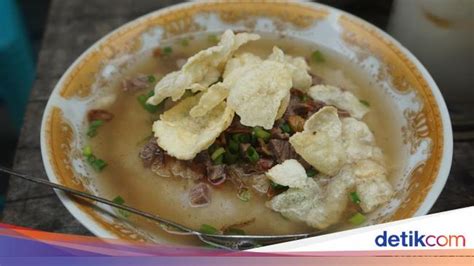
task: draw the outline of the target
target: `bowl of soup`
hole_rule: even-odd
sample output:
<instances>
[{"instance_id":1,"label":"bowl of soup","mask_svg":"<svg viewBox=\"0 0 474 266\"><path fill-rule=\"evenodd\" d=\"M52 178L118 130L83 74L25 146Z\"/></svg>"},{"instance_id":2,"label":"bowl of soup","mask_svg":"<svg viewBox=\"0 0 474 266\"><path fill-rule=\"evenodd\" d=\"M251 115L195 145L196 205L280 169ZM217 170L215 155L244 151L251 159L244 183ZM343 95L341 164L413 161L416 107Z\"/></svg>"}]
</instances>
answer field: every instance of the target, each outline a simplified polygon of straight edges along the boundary
<instances>
[{"instance_id":1,"label":"bowl of soup","mask_svg":"<svg viewBox=\"0 0 474 266\"><path fill-rule=\"evenodd\" d=\"M452 135L449 117L443 98L430 75L414 56L388 35L366 22L342 11L319 4L262 1L240 3L218 2L181 4L153 12L126 24L101 39L81 55L63 75L51 95L44 114L41 132L42 155L49 179L159 216L197 230L226 234L273 235L337 231L424 215L435 202L447 179L452 159ZM167 233L159 226L143 218L99 204L79 202L58 191L58 197L72 214L93 233L100 237L179 245L200 245L196 238Z\"/></svg>"}]
</instances>

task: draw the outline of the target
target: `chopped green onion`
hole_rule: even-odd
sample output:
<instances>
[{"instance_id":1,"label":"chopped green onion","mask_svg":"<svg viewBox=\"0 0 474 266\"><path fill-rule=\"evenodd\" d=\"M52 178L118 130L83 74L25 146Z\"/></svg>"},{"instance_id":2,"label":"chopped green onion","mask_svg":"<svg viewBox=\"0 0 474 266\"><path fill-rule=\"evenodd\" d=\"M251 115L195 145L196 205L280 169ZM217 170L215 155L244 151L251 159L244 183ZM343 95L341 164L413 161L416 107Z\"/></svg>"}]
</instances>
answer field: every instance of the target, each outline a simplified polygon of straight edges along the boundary
<instances>
[{"instance_id":1,"label":"chopped green onion","mask_svg":"<svg viewBox=\"0 0 474 266\"><path fill-rule=\"evenodd\" d=\"M286 133L291 134L292 131L291 128L287 122L285 122L281 124L280 127L282 131Z\"/></svg>"},{"instance_id":2,"label":"chopped green onion","mask_svg":"<svg viewBox=\"0 0 474 266\"><path fill-rule=\"evenodd\" d=\"M95 161L97 158L92 154L88 156L86 156L86 158L88 163L92 166L92 165Z\"/></svg>"},{"instance_id":3,"label":"chopped green onion","mask_svg":"<svg viewBox=\"0 0 474 266\"><path fill-rule=\"evenodd\" d=\"M289 188L288 186L284 186L274 182L275 181L270 181L270 183L271 187L275 190L284 190Z\"/></svg>"},{"instance_id":4,"label":"chopped green onion","mask_svg":"<svg viewBox=\"0 0 474 266\"><path fill-rule=\"evenodd\" d=\"M214 143L208 148L208 152L210 156L214 151L218 149L220 147L215 143Z\"/></svg>"},{"instance_id":5,"label":"chopped green onion","mask_svg":"<svg viewBox=\"0 0 474 266\"><path fill-rule=\"evenodd\" d=\"M186 39L182 39L180 42L181 46L186 47L189 45L189 40L185 38Z\"/></svg>"},{"instance_id":6,"label":"chopped green onion","mask_svg":"<svg viewBox=\"0 0 474 266\"><path fill-rule=\"evenodd\" d=\"M214 227L210 225L206 224L202 224L199 230L201 233L213 235L218 234L220 234L220 231Z\"/></svg>"},{"instance_id":7,"label":"chopped green onion","mask_svg":"<svg viewBox=\"0 0 474 266\"><path fill-rule=\"evenodd\" d=\"M149 75L147 78L148 82L152 84L154 84L156 81L156 77L153 75Z\"/></svg>"},{"instance_id":8,"label":"chopped green onion","mask_svg":"<svg viewBox=\"0 0 474 266\"><path fill-rule=\"evenodd\" d=\"M304 102L305 102L310 98L306 95L304 94L300 96L300 100Z\"/></svg>"},{"instance_id":9,"label":"chopped green onion","mask_svg":"<svg viewBox=\"0 0 474 266\"><path fill-rule=\"evenodd\" d=\"M146 110L151 113L154 113L158 111L160 107L160 105L151 105L147 103L147 100L154 95L154 92L152 91L145 95L139 95L137 98L138 101L142 107Z\"/></svg>"},{"instance_id":10,"label":"chopped green onion","mask_svg":"<svg viewBox=\"0 0 474 266\"><path fill-rule=\"evenodd\" d=\"M104 160L100 159L97 159L97 158L92 162L90 162L92 167L97 171L99 172L103 170L107 165L107 164Z\"/></svg>"},{"instance_id":11,"label":"chopped green onion","mask_svg":"<svg viewBox=\"0 0 474 266\"><path fill-rule=\"evenodd\" d=\"M94 137L97 133L97 129L104 124L104 121L102 120L93 120L90 124L87 132L87 136L92 137Z\"/></svg>"},{"instance_id":12,"label":"chopped green onion","mask_svg":"<svg viewBox=\"0 0 474 266\"><path fill-rule=\"evenodd\" d=\"M313 177L317 174L317 170L313 169L315 168L311 168L307 170L306 173L308 177Z\"/></svg>"},{"instance_id":13,"label":"chopped green onion","mask_svg":"<svg viewBox=\"0 0 474 266\"><path fill-rule=\"evenodd\" d=\"M229 140L228 148L231 153L238 153L239 151L239 142L232 139Z\"/></svg>"},{"instance_id":14,"label":"chopped green onion","mask_svg":"<svg viewBox=\"0 0 474 266\"><path fill-rule=\"evenodd\" d=\"M112 201L117 204L122 205L125 203L124 199L120 196L116 196L118 197L115 197Z\"/></svg>"},{"instance_id":15,"label":"chopped green onion","mask_svg":"<svg viewBox=\"0 0 474 266\"><path fill-rule=\"evenodd\" d=\"M226 164L232 164L236 162L239 158L239 154L237 153L233 153L228 150L224 155L224 160Z\"/></svg>"},{"instance_id":16,"label":"chopped green onion","mask_svg":"<svg viewBox=\"0 0 474 266\"><path fill-rule=\"evenodd\" d=\"M359 100L359 102L367 107L370 107L370 105L368 101L364 100Z\"/></svg>"},{"instance_id":17,"label":"chopped green onion","mask_svg":"<svg viewBox=\"0 0 474 266\"><path fill-rule=\"evenodd\" d=\"M271 133L267 131L260 127L254 127L253 129L253 133L256 137L264 140L265 141L269 140L271 136Z\"/></svg>"},{"instance_id":18,"label":"chopped green onion","mask_svg":"<svg viewBox=\"0 0 474 266\"><path fill-rule=\"evenodd\" d=\"M92 150L90 146L85 146L83 149L83 155L86 157L88 157L92 155Z\"/></svg>"},{"instance_id":19,"label":"chopped green onion","mask_svg":"<svg viewBox=\"0 0 474 266\"><path fill-rule=\"evenodd\" d=\"M213 161L214 166L215 165L219 165L223 164L224 160L224 155L219 155L221 156L218 156L216 160Z\"/></svg>"},{"instance_id":20,"label":"chopped green onion","mask_svg":"<svg viewBox=\"0 0 474 266\"><path fill-rule=\"evenodd\" d=\"M253 146L254 145L258 144L258 138L253 134L251 134L250 137L250 142Z\"/></svg>"},{"instance_id":21,"label":"chopped green onion","mask_svg":"<svg viewBox=\"0 0 474 266\"><path fill-rule=\"evenodd\" d=\"M125 201L121 196L116 196L118 197L115 197L112 201L117 204L122 205L126 202ZM124 217L126 218L131 214L128 211L120 209L117 208L118 213Z\"/></svg>"},{"instance_id":22,"label":"chopped green onion","mask_svg":"<svg viewBox=\"0 0 474 266\"><path fill-rule=\"evenodd\" d=\"M311 59L316 62L321 63L321 62L325 62L325 59L322 53L318 50L314 51L311 55Z\"/></svg>"},{"instance_id":23,"label":"chopped green onion","mask_svg":"<svg viewBox=\"0 0 474 266\"><path fill-rule=\"evenodd\" d=\"M350 194L350 198L353 203L358 204L361 202L361 201L358 194L356 193L358 192L351 192Z\"/></svg>"},{"instance_id":24,"label":"chopped green onion","mask_svg":"<svg viewBox=\"0 0 474 266\"><path fill-rule=\"evenodd\" d=\"M240 143L240 137L244 134L238 133L237 134L233 134L231 137L232 140L238 143Z\"/></svg>"},{"instance_id":25,"label":"chopped green onion","mask_svg":"<svg viewBox=\"0 0 474 266\"><path fill-rule=\"evenodd\" d=\"M358 212L359 213L357 213L349 219L349 222L354 225L359 225L365 222L366 221L366 217L362 214Z\"/></svg>"},{"instance_id":26,"label":"chopped green onion","mask_svg":"<svg viewBox=\"0 0 474 266\"><path fill-rule=\"evenodd\" d=\"M215 44L219 42L219 37L216 35L212 34L208 36L208 41L214 44Z\"/></svg>"},{"instance_id":27,"label":"chopped green onion","mask_svg":"<svg viewBox=\"0 0 474 266\"><path fill-rule=\"evenodd\" d=\"M236 133L238 134L233 134L232 136L232 140L236 141L234 142L243 143L249 143L250 141L250 135L241 133Z\"/></svg>"},{"instance_id":28,"label":"chopped green onion","mask_svg":"<svg viewBox=\"0 0 474 266\"><path fill-rule=\"evenodd\" d=\"M252 146L248 147L248 148L246 152L247 157L250 161L254 163L257 162L260 158L260 157L257 151Z\"/></svg>"},{"instance_id":29,"label":"chopped green onion","mask_svg":"<svg viewBox=\"0 0 474 266\"><path fill-rule=\"evenodd\" d=\"M162 51L164 55L170 55L173 51L172 47L166 46L168 47L164 47Z\"/></svg>"},{"instance_id":30,"label":"chopped green onion","mask_svg":"<svg viewBox=\"0 0 474 266\"><path fill-rule=\"evenodd\" d=\"M221 147L217 149L212 153L211 157L212 161L213 161L217 160L219 156L223 155L225 153L225 149L222 147Z\"/></svg>"},{"instance_id":31,"label":"chopped green onion","mask_svg":"<svg viewBox=\"0 0 474 266\"><path fill-rule=\"evenodd\" d=\"M224 231L224 234L229 235L246 235L245 231L239 228L229 228Z\"/></svg>"},{"instance_id":32,"label":"chopped green onion","mask_svg":"<svg viewBox=\"0 0 474 266\"><path fill-rule=\"evenodd\" d=\"M241 189L237 195L237 196L240 200L244 202L248 202L250 200L251 196L251 194L249 190L244 188L245 189Z\"/></svg>"},{"instance_id":33,"label":"chopped green onion","mask_svg":"<svg viewBox=\"0 0 474 266\"><path fill-rule=\"evenodd\" d=\"M83 154L86 158L87 161L92 168L98 172L99 172L104 169L107 165L107 164L104 160L96 158L97 157L93 155L92 150L90 146L87 146L83 148Z\"/></svg>"}]
</instances>

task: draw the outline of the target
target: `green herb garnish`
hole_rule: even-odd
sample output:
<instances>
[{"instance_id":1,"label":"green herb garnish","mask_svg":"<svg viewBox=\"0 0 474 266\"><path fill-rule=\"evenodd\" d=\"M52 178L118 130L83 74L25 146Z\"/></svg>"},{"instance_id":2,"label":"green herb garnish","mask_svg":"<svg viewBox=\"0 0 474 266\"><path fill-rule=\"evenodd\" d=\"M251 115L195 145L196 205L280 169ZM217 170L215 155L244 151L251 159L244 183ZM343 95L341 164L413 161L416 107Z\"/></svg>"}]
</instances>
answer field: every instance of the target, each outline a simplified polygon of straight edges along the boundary
<instances>
[{"instance_id":1,"label":"green herb garnish","mask_svg":"<svg viewBox=\"0 0 474 266\"><path fill-rule=\"evenodd\" d=\"M246 151L246 155L249 160L253 163L257 162L260 158L260 157L257 151L251 145Z\"/></svg>"},{"instance_id":2,"label":"green herb garnish","mask_svg":"<svg viewBox=\"0 0 474 266\"><path fill-rule=\"evenodd\" d=\"M281 130L286 133L291 134L292 131L291 128L287 122L285 122L281 124L280 127Z\"/></svg>"},{"instance_id":3,"label":"green herb garnish","mask_svg":"<svg viewBox=\"0 0 474 266\"><path fill-rule=\"evenodd\" d=\"M276 190L284 190L289 188L288 186L284 186L277 183L274 183L276 182L270 180L270 184L273 189Z\"/></svg>"},{"instance_id":4,"label":"green herb garnish","mask_svg":"<svg viewBox=\"0 0 474 266\"><path fill-rule=\"evenodd\" d=\"M171 55L171 54L173 51L172 47L168 46L166 47L164 47L162 51L165 56L167 56Z\"/></svg>"},{"instance_id":5,"label":"green herb garnish","mask_svg":"<svg viewBox=\"0 0 474 266\"><path fill-rule=\"evenodd\" d=\"M217 159L213 161L213 164L216 165L220 165L224 163L224 155L219 155L221 156L217 157Z\"/></svg>"},{"instance_id":6,"label":"green herb garnish","mask_svg":"<svg viewBox=\"0 0 474 266\"><path fill-rule=\"evenodd\" d=\"M362 214L358 212L349 219L349 222L354 225L359 225L365 222L366 221L366 217Z\"/></svg>"},{"instance_id":7,"label":"green herb garnish","mask_svg":"<svg viewBox=\"0 0 474 266\"><path fill-rule=\"evenodd\" d=\"M260 127L254 127L253 129L253 133L256 137L261 139L265 141L268 141L270 139L271 135L271 133L267 131Z\"/></svg>"},{"instance_id":8,"label":"green herb garnish","mask_svg":"<svg viewBox=\"0 0 474 266\"><path fill-rule=\"evenodd\" d=\"M311 54L311 59L315 62L320 63L325 62L325 58L321 52L322 51L316 50Z\"/></svg>"},{"instance_id":9,"label":"green herb garnish","mask_svg":"<svg viewBox=\"0 0 474 266\"><path fill-rule=\"evenodd\" d=\"M220 234L220 231L214 227L210 225L206 224L202 224L199 230L201 233L206 234L214 235L216 234Z\"/></svg>"},{"instance_id":10,"label":"green herb garnish","mask_svg":"<svg viewBox=\"0 0 474 266\"><path fill-rule=\"evenodd\" d=\"M239 157L239 153L232 153L228 149L224 155L224 162L227 164L232 164L238 161Z\"/></svg>"},{"instance_id":11,"label":"green herb garnish","mask_svg":"<svg viewBox=\"0 0 474 266\"><path fill-rule=\"evenodd\" d=\"M152 105L147 103L147 100L154 95L154 91L150 91L148 94L144 95L145 94L137 96L137 99L141 106L146 110L151 113L154 113L158 111L160 107L161 103L160 105Z\"/></svg>"},{"instance_id":12,"label":"green herb garnish","mask_svg":"<svg viewBox=\"0 0 474 266\"><path fill-rule=\"evenodd\" d=\"M88 157L92 155L92 150L90 146L85 146L83 149L83 155L86 157Z\"/></svg>"},{"instance_id":13,"label":"green herb garnish","mask_svg":"<svg viewBox=\"0 0 474 266\"><path fill-rule=\"evenodd\" d=\"M351 201L356 204L359 204L361 201L358 194L356 193L358 192L351 192L349 196L350 196Z\"/></svg>"},{"instance_id":14,"label":"green herb garnish","mask_svg":"<svg viewBox=\"0 0 474 266\"><path fill-rule=\"evenodd\" d=\"M92 120L94 121L90 122L89 127L87 132L87 136L92 137L96 136L97 135L97 131L99 127L103 125L105 122L102 120Z\"/></svg>"},{"instance_id":15,"label":"green herb garnish","mask_svg":"<svg viewBox=\"0 0 474 266\"><path fill-rule=\"evenodd\" d=\"M103 170L107 165L107 164L104 160L97 158L94 154L93 156L92 150L90 146L87 146L83 148L83 154L85 157L90 166L96 171L99 172Z\"/></svg>"},{"instance_id":16,"label":"green herb garnish","mask_svg":"<svg viewBox=\"0 0 474 266\"><path fill-rule=\"evenodd\" d=\"M313 169L315 168L311 168L307 170L306 173L308 177L313 177L318 173L317 170Z\"/></svg>"},{"instance_id":17,"label":"green herb garnish","mask_svg":"<svg viewBox=\"0 0 474 266\"><path fill-rule=\"evenodd\" d=\"M225 149L222 147L221 147L217 149L212 153L211 157L212 161L214 161L218 159L219 157L225 153Z\"/></svg>"},{"instance_id":18,"label":"green herb garnish","mask_svg":"<svg viewBox=\"0 0 474 266\"><path fill-rule=\"evenodd\" d=\"M367 107L370 107L370 105L368 101L364 100L359 100L359 102Z\"/></svg>"},{"instance_id":19,"label":"green herb garnish","mask_svg":"<svg viewBox=\"0 0 474 266\"><path fill-rule=\"evenodd\" d=\"M156 77L153 75L148 75L147 79L149 83L154 84L156 81Z\"/></svg>"},{"instance_id":20,"label":"green herb garnish","mask_svg":"<svg viewBox=\"0 0 474 266\"><path fill-rule=\"evenodd\" d=\"M122 205L126 202L125 201L121 196L116 196L118 197L115 197L112 201L117 204ZM126 218L131 214L128 211L120 209L117 208L118 213L124 217Z\"/></svg>"},{"instance_id":21,"label":"green herb garnish","mask_svg":"<svg viewBox=\"0 0 474 266\"><path fill-rule=\"evenodd\" d=\"M230 139L229 142L228 146L228 150L232 153L238 153L239 151L239 142L232 139Z\"/></svg>"},{"instance_id":22,"label":"green herb garnish","mask_svg":"<svg viewBox=\"0 0 474 266\"><path fill-rule=\"evenodd\" d=\"M237 195L237 196L240 200L244 202L248 202L250 200L251 196L251 194L249 190L244 188L245 189L241 189Z\"/></svg>"},{"instance_id":23,"label":"green herb garnish","mask_svg":"<svg viewBox=\"0 0 474 266\"><path fill-rule=\"evenodd\" d=\"M236 133L238 134L233 134L232 136L232 140L236 141L234 142L243 143L249 143L251 139L250 135L241 133Z\"/></svg>"}]
</instances>

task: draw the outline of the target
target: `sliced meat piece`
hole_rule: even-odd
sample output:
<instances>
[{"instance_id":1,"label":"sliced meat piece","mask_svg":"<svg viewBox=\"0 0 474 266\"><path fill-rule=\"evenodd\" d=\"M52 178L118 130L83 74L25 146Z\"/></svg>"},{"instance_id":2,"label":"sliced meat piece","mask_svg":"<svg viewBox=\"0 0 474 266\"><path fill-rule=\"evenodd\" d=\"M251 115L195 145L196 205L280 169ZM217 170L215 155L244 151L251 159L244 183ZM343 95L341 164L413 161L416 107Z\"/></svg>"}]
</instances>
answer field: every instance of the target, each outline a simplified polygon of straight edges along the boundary
<instances>
[{"instance_id":1,"label":"sliced meat piece","mask_svg":"<svg viewBox=\"0 0 474 266\"><path fill-rule=\"evenodd\" d=\"M262 194L266 194L270 186L270 180L263 174L261 175L256 175L252 177L252 188L256 191Z\"/></svg>"},{"instance_id":2,"label":"sliced meat piece","mask_svg":"<svg viewBox=\"0 0 474 266\"><path fill-rule=\"evenodd\" d=\"M271 131L272 136L271 137L275 139L288 140L290 136L289 135L289 134L282 131L281 128L274 127Z\"/></svg>"},{"instance_id":3,"label":"sliced meat piece","mask_svg":"<svg viewBox=\"0 0 474 266\"><path fill-rule=\"evenodd\" d=\"M314 105L312 105L309 101L307 102L303 102L297 103L292 106L292 112L289 116L289 117L297 115L300 116L307 117L309 112L314 112Z\"/></svg>"},{"instance_id":4,"label":"sliced meat piece","mask_svg":"<svg viewBox=\"0 0 474 266\"><path fill-rule=\"evenodd\" d=\"M257 148L257 152L260 154L267 156L272 156L272 153L268 146L268 145L263 139L259 138L258 139L259 146Z\"/></svg>"},{"instance_id":5,"label":"sliced meat piece","mask_svg":"<svg viewBox=\"0 0 474 266\"><path fill-rule=\"evenodd\" d=\"M324 82L323 78L315 74L310 73L310 75L312 78L312 86L317 85L323 84Z\"/></svg>"},{"instance_id":6,"label":"sliced meat piece","mask_svg":"<svg viewBox=\"0 0 474 266\"><path fill-rule=\"evenodd\" d=\"M178 176L183 178L186 179L198 180L204 178L205 174L205 166L204 168L200 167L194 167L198 165L194 164L190 161L179 160L175 159L174 161L170 160L171 164L166 163L166 167L170 166L170 171L174 176Z\"/></svg>"},{"instance_id":7,"label":"sliced meat piece","mask_svg":"<svg viewBox=\"0 0 474 266\"><path fill-rule=\"evenodd\" d=\"M88 121L91 122L97 120L108 121L112 120L114 117L115 116L111 113L105 110L101 109L92 109L87 113Z\"/></svg>"},{"instance_id":8,"label":"sliced meat piece","mask_svg":"<svg viewBox=\"0 0 474 266\"><path fill-rule=\"evenodd\" d=\"M252 145L248 143L241 143L239 144L241 155L244 158L246 158L246 155L247 149Z\"/></svg>"},{"instance_id":9,"label":"sliced meat piece","mask_svg":"<svg viewBox=\"0 0 474 266\"><path fill-rule=\"evenodd\" d=\"M269 142L269 147L273 154L275 159L278 163L281 163L289 159L295 159L299 160L298 155L293 148L289 142L285 140L273 139L272 138Z\"/></svg>"},{"instance_id":10,"label":"sliced meat piece","mask_svg":"<svg viewBox=\"0 0 474 266\"><path fill-rule=\"evenodd\" d=\"M160 176L165 177L171 177L174 175L171 171L170 166L176 159L168 155L164 154L162 155L164 156L156 157L153 161L151 167L151 171Z\"/></svg>"},{"instance_id":11,"label":"sliced meat piece","mask_svg":"<svg viewBox=\"0 0 474 266\"><path fill-rule=\"evenodd\" d=\"M219 185L225 182L226 178L226 169L225 165L209 165L211 166L207 166L207 178L210 183L214 185Z\"/></svg>"},{"instance_id":12,"label":"sliced meat piece","mask_svg":"<svg viewBox=\"0 0 474 266\"><path fill-rule=\"evenodd\" d=\"M156 138L151 138L142 148L139 153L139 157L140 157L143 163L144 167L148 168L149 167L151 166L155 159L157 159L157 158L161 161L162 161L164 152L157 144Z\"/></svg>"},{"instance_id":13,"label":"sliced meat piece","mask_svg":"<svg viewBox=\"0 0 474 266\"><path fill-rule=\"evenodd\" d=\"M238 116L234 116L234 118L231 124L226 130L226 132L231 133L251 133L252 131L252 129L241 124L239 119Z\"/></svg>"},{"instance_id":14,"label":"sliced meat piece","mask_svg":"<svg viewBox=\"0 0 474 266\"><path fill-rule=\"evenodd\" d=\"M227 170L228 178L236 188L240 190L242 188L246 186L242 180L243 176L244 178L243 172L241 167L237 166L230 166Z\"/></svg>"},{"instance_id":15,"label":"sliced meat piece","mask_svg":"<svg viewBox=\"0 0 474 266\"><path fill-rule=\"evenodd\" d=\"M203 165L207 167L212 165L212 161L207 150L204 150L196 155L196 156L193 160L194 163Z\"/></svg>"},{"instance_id":16,"label":"sliced meat piece","mask_svg":"<svg viewBox=\"0 0 474 266\"><path fill-rule=\"evenodd\" d=\"M273 159L261 158L256 163L258 169L262 171L266 171L271 168L274 164L274 160Z\"/></svg>"},{"instance_id":17,"label":"sliced meat piece","mask_svg":"<svg viewBox=\"0 0 474 266\"><path fill-rule=\"evenodd\" d=\"M143 74L140 74L136 77L127 79L122 81L122 90L126 92L134 92L143 89L150 88L151 86L150 82L148 80L148 76Z\"/></svg>"},{"instance_id":18,"label":"sliced meat piece","mask_svg":"<svg viewBox=\"0 0 474 266\"><path fill-rule=\"evenodd\" d=\"M192 207L203 207L208 206L211 201L210 189L209 185L206 184L201 182L193 186L190 190L188 196L189 201L189 205Z\"/></svg>"},{"instance_id":19,"label":"sliced meat piece","mask_svg":"<svg viewBox=\"0 0 474 266\"><path fill-rule=\"evenodd\" d=\"M286 123L286 121L282 119L279 119L275 124L275 126L271 129L270 134L271 132L271 138L273 139L277 139L288 140L290 136L289 134L284 132L281 128L282 124L285 123Z\"/></svg>"}]
</instances>

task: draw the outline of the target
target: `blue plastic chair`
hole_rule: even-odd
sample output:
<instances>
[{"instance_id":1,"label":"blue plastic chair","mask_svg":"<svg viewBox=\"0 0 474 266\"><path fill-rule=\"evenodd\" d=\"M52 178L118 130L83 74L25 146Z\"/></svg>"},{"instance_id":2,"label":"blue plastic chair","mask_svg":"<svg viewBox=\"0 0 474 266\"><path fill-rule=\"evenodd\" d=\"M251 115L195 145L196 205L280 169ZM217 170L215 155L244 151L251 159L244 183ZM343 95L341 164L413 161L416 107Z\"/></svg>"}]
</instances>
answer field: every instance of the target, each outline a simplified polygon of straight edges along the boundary
<instances>
[{"instance_id":1,"label":"blue plastic chair","mask_svg":"<svg viewBox=\"0 0 474 266\"><path fill-rule=\"evenodd\" d=\"M35 66L30 43L28 39L18 7L14 0L0 0L0 99L5 103L12 121L17 129L21 128L25 108L35 76Z\"/></svg>"}]
</instances>

